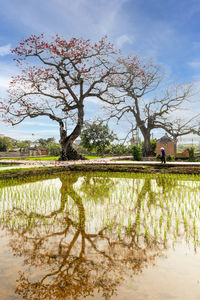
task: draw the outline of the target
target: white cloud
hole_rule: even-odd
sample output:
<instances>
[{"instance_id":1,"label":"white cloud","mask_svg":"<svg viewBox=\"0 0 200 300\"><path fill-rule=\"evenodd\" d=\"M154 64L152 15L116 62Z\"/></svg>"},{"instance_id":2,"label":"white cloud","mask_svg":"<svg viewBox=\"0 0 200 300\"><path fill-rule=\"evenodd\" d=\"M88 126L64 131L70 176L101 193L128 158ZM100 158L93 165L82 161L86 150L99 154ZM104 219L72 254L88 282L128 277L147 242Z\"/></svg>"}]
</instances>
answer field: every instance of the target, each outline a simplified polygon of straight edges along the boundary
<instances>
[{"instance_id":1,"label":"white cloud","mask_svg":"<svg viewBox=\"0 0 200 300\"><path fill-rule=\"evenodd\" d=\"M87 102L96 104L101 105L102 103L103 102L99 99L94 97L88 97L90 98L86 98L85 101Z\"/></svg>"},{"instance_id":2,"label":"white cloud","mask_svg":"<svg viewBox=\"0 0 200 300\"><path fill-rule=\"evenodd\" d=\"M11 46L9 43L8 45L2 46L0 46L0 56L4 56L10 54Z\"/></svg>"},{"instance_id":3,"label":"white cloud","mask_svg":"<svg viewBox=\"0 0 200 300\"><path fill-rule=\"evenodd\" d=\"M117 46L118 47L120 48L126 43L132 44L134 41L136 39L125 34L120 36L117 38L116 44Z\"/></svg>"},{"instance_id":4,"label":"white cloud","mask_svg":"<svg viewBox=\"0 0 200 300\"><path fill-rule=\"evenodd\" d=\"M13 0L7 0L3 5L2 11L9 11L9 17L13 22L17 22L18 26L24 26L24 34L29 34L35 32L36 34L44 32L46 34L51 36L57 33L62 34L69 37L76 36L87 38L98 38L106 34L110 35L114 32L119 35L121 30L125 30L124 25L126 22L123 15L121 13L122 6L127 0L95 0L45 0L41 1L37 0L33 1L18 1L18 5L13 5ZM56 22L51 22L53 18Z\"/></svg>"},{"instance_id":5,"label":"white cloud","mask_svg":"<svg viewBox=\"0 0 200 300\"><path fill-rule=\"evenodd\" d=\"M2 125L0 127L0 133L5 135L14 139L20 140L24 140L28 139L31 140L35 140L41 138L56 137L54 138L59 139L59 131L57 130L41 130L35 131L35 128L34 128L28 132L22 129L16 129L14 126L12 129Z\"/></svg>"},{"instance_id":6,"label":"white cloud","mask_svg":"<svg viewBox=\"0 0 200 300\"><path fill-rule=\"evenodd\" d=\"M195 60L188 63L188 64L191 68L196 69L200 69L200 60Z\"/></svg>"},{"instance_id":7,"label":"white cloud","mask_svg":"<svg viewBox=\"0 0 200 300\"><path fill-rule=\"evenodd\" d=\"M10 81L11 81L11 77L15 75L19 72L16 67L14 62L12 61L5 61L1 60L0 63L0 91L1 93L8 89Z\"/></svg>"},{"instance_id":8,"label":"white cloud","mask_svg":"<svg viewBox=\"0 0 200 300\"><path fill-rule=\"evenodd\" d=\"M51 127L58 128L58 124L51 124L43 122L31 121L25 121L24 120L23 125L30 126L38 126L43 127L41 126L46 127Z\"/></svg>"},{"instance_id":9,"label":"white cloud","mask_svg":"<svg viewBox=\"0 0 200 300\"><path fill-rule=\"evenodd\" d=\"M7 89L9 87L10 77L5 76L1 76L0 74L0 89Z\"/></svg>"},{"instance_id":10,"label":"white cloud","mask_svg":"<svg viewBox=\"0 0 200 300\"><path fill-rule=\"evenodd\" d=\"M59 133L59 127L56 131L56 129L42 130L40 128L38 135L44 135L42 134L47 135L51 134L54 135L58 135Z\"/></svg>"}]
</instances>

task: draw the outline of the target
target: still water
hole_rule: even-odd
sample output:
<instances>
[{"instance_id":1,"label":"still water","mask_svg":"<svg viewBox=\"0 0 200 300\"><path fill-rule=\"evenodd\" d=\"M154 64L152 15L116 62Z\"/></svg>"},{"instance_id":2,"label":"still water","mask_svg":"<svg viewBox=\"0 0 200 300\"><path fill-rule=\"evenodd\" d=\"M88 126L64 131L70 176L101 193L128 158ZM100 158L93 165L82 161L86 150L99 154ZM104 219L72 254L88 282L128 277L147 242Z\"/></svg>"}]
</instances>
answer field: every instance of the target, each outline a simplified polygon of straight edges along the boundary
<instances>
[{"instance_id":1,"label":"still water","mask_svg":"<svg viewBox=\"0 0 200 300\"><path fill-rule=\"evenodd\" d=\"M0 256L0 300L21 299L35 300L46 299L85 299L89 300L112 299L163 300L174 299L179 300L200 299L200 177L196 175L192 176L163 174L155 175L149 174L97 173L59 173L55 175L3 181L0 182L0 220L1 228L0 235L1 239Z\"/></svg>"}]
</instances>

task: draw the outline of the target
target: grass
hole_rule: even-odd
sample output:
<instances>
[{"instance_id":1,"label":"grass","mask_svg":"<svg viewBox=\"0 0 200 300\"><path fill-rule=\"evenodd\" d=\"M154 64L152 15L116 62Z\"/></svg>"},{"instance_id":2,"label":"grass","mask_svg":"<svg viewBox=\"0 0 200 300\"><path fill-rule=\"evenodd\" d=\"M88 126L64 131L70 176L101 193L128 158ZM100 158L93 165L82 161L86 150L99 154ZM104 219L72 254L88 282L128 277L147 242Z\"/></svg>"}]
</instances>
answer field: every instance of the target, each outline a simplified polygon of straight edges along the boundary
<instances>
[{"instance_id":1,"label":"grass","mask_svg":"<svg viewBox=\"0 0 200 300\"><path fill-rule=\"evenodd\" d=\"M60 158L58 157L51 157L45 156L47 157L24 157L8 158L3 158L0 160L12 160L10 161L15 160L21 160L36 161L40 161L53 160L57 160Z\"/></svg>"},{"instance_id":2,"label":"grass","mask_svg":"<svg viewBox=\"0 0 200 300\"><path fill-rule=\"evenodd\" d=\"M51 161L58 160L59 158L59 156L55 157L51 156L43 156L41 157L24 157L8 158L1 158L0 160L20 160L35 161L45 161L49 160ZM85 156L85 158L90 159L88 160L93 159L98 159L101 157L95 156Z\"/></svg>"},{"instance_id":3,"label":"grass","mask_svg":"<svg viewBox=\"0 0 200 300\"><path fill-rule=\"evenodd\" d=\"M53 168L53 166L51 167L47 166L49 167L40 167L36 168L38 167L23 168L10 169L4 170L0 170L0 173L14 173L24 171L35 170L39 170L44 169Z\"/></svg>"},{"instance_id":4,"label":"grass","mask_svg":"<svg viewBox=\"0 0 200 300\"><path fill-rule=\"evenodd\" d=\"M88 160L93 159L98 159L102 157L96 156L85 156L85 158L90 159Z\"/></svg>"},{"instance_id":5,"label":"grass","mask_svg":"<svg viewBox=\"0 0 200 300\"><path fill-rule=\"evenodd\" d=\"M17 164L0 164L0 168L3 167L17 166L15 165Z\"/></svg>"}]
</instances>

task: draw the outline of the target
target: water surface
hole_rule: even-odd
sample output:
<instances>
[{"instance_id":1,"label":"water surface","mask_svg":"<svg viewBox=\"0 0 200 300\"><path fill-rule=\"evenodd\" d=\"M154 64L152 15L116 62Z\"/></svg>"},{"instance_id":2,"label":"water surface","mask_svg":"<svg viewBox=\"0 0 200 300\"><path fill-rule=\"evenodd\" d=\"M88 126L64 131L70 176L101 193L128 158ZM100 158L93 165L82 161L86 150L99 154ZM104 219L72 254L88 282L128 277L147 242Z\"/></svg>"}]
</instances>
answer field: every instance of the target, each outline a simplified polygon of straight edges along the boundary
<instances>
[{"instance_id":1,"label":"water surface","mask_svg":"<svg viewBox=\"0 0 200 300\"><path fill-rule=\"evenodd\" d=\"M0 181L0 218L1 224L0 271L0 299L38 299L143 299L150 300L181 299L200 299L200 261L199 238L200 202L200 182L198 176L159 174L160 175L117 173L77 173L73 172L18 180Z\"/></svg>"}]
</instances>

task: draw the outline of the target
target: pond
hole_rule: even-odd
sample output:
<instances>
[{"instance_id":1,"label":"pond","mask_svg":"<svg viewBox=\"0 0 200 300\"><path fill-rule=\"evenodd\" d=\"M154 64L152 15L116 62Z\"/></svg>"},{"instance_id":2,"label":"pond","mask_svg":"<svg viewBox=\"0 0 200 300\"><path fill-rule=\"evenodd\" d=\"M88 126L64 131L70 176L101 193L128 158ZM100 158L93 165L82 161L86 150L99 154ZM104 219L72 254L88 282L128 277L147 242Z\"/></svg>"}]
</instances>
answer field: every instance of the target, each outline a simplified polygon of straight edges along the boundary
<instances>
[{"instance_id":1,"label":"pond","mask_svg":"<svg viewBox=\"0 0 200 300\"><path fill-rule=\"evenodd\" d=\"M85 299L89 300L112 299L162 300L173 299L181 300L200 299L200 234L199 230L200 210L200 177L196 175L147 174L92 172L81 173L71 172L67 172L46 176L0 181L0 221L1 227L0 234L1 238L0 257L0 300L19 299L37 300L44 299Z\"/></svg>"}]
</instances>

